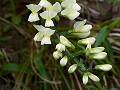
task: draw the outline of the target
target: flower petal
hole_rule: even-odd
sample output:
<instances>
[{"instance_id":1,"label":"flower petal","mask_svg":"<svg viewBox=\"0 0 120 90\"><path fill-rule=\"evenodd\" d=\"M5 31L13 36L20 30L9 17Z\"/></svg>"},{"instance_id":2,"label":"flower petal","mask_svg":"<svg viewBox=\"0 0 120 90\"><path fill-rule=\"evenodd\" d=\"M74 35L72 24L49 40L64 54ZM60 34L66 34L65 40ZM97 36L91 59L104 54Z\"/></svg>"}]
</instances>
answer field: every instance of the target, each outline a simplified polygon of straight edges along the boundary
<instances>
[{"instance_id":1,"label":"flower petal","mask_svg":"<svg viewBox=\"0 0 120 90\"><path fill-rule=\"evenodd\" d=\"M39 32L35 35L34 40L35 41L41 41L43 37L43 33L42 35L41 32Z\"/></svg>"},{"instance_id":2,"label":"flower petal","mask_svg":"<svg viewBox=\"0 0 120 90\"><path fill-rule=\"evenodd\" d=\"M56 2L53 6L53 10L58 13L59 12L61 11L61 6L59 2Z\"/></svg>"},{"instance_id":3,"label":"flower petal","mask_svg":"<svg viewBox=\"0 0 120 90\"><path fill-rule=\"evenodd\" d=\"M57 15L57 13L53 11L49 11L49 15L50 19L51 19Z\"/></svg>"},{"instance_id":4,"label":"flower petal","mask_svg":"<svg viewBox=\"0 0 120 90\"><path fill-rule=\"evenodd\" d=\"M38 14L36 13L31 13L29 16L28 21L30 22L34 22L39 20Z\"/></svg>"},{"instance_id":5,"label":"flower petal","mask_svg":"<svg viewBox=\"0 0 120 90\"><path fill-rule=\"evenodd\" d=\"M79 16L80 13L76 11L72 11L72 12L67 15L67 16L70 20L74 20L75 18Z\"/></svg>"},{"instance_id":6,"label":"flower petal","mask_svg":"<svg viewBox=\"0 0 120 90\"><path fill-rule=\"evenodd\" d=\"M43 33L44 32L46 28L41 25L34 25L36 24L32 25L40 32Z\"/></svg>"},{"instance_id":7,"label":"flower petal","mask_svg":"<svg viewBox=\"0 0 120 90\"><path fill-rule=\"evenodd\" d=\"M46 28L46 29L43 34L45 35L43 36L50 36L54 34L55 30L49 29L51 28Z\"/></svg>"},{"instance_id":8,"label":"flower petal","mask_svg":"<svg viewBox=\"0 0 120 90\"><path fill-rule=\"evenodd\" d=\"M51 44L51 42L50 37L44 36L41 41L41 45L47 44Z\"/></svg>"},{"instance_id":9,"label":"flower petal","mask_svg":"<svg viewBox=\"0 0 120 90\"><path fill-rule=\"evenodd\" d=\"M27 7L27 8L33 12L35 12L35 13L39 11L42 7L40 5L30 4L25 6Z\"/></svg>"},{"instance_id":10,"label":"flower petal","mask_svg":"<svg viewBox=\"0 0 120 90\"><path fill-rule=\"evenodd\" d=\"M54 26L54 24L52 20L46 20L45 25L47 27Z\"/></svg>"},{"instance_id":11,"label":"flower petal","mask_svg":"<svg viewBox=\"0 0 120 90\"><path fill-rule=\"evenodd\" d=\"M45 12L40 13L40 15L42 18L47 19L49 18L49 11L43 11Z\"/></svg>"},{"instance_id":12,"label":"flower petal","mask_svg":"<svg viewBox=\"0 0 120 90\"><path fill-rule=\"evenodd\" d=\"M74 25L74 27L75 31L79 31L84 25L86 22L86 18L85 20L76 22Z\"/></svg>"}]
</instances>

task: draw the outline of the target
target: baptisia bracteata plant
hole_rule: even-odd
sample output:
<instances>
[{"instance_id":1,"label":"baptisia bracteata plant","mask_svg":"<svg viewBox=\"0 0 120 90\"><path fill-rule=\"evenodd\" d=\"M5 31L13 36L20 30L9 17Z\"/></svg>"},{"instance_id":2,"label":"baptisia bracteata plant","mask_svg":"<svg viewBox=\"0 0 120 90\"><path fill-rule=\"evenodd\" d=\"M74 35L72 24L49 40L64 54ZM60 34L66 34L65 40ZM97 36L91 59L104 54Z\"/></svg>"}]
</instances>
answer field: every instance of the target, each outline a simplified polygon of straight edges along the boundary
<instances>
[{"instance_id":1,"label":"baptisia bracteata plant","mask_svg":"<svg viewBox=\"0 0 120 90\"><path fill-rule=\"evenodd\" d=\"M80 15L79 10L81 9L80 5L75 1L77 0L63 0L60 2L54 2L56 3L52 5L49 1L45 0L41 0L38 4L30 4L25 6L32 12L29 16L28 20L29 22L33 22L38 21L44 19L45 21L43 25L33 25L36 29L38 32L34 37L34 41L40 41L42 46L43 45L48 44L52 44L55 42L51 42L51 40L55 39L50 36L54 35L59 39L59 43L57 43L55 49L57 50L53 52L53 56L55 60L60 60L60 64L62 67L67 65L68 61L69 62L69 66L71 64L68 69L68 72L71 73L76 72L74 71L78 69L81 70L82 74L83 85L88 83L88 78L95 82L101 81L100 80L98 76L91 73L91 71L95 69L98 70L107 71L111 70L112 66L110 64L106 64L96 65L98 64L96 63L94 68L90 68L86 65L93 61L94 60L97 62L97 60L103 60L106 58L107 54L104 50L106 48L102 47L93 47L94 44L96 40L94 37L87 37L89 36L91 32L89 31L92 29L92 25L88 24L86 24L87 20L79 21L75 22L72 29L70 30L68 30L68 32L66 35L66 36L60 34L60 32L64 32L62 31L53 30L53 26L57 28L54 23L54 20L56 20L60 22L60 18L60 17L64 17L70 19L70 20L74 20L76 18ZM72 43L71 38L66 38L69 36L73 36L71 37L76 38L78 39L74 39L74 43L73 41ZM81 55L84 55L84 57L82 56L84 58L80 58ZM78 40L76 43L75 42L77 40ZM58 18L59 18L59 19L55 19ZM82 47L84 48L79 48Z\"/></svg>"}]
</instances>

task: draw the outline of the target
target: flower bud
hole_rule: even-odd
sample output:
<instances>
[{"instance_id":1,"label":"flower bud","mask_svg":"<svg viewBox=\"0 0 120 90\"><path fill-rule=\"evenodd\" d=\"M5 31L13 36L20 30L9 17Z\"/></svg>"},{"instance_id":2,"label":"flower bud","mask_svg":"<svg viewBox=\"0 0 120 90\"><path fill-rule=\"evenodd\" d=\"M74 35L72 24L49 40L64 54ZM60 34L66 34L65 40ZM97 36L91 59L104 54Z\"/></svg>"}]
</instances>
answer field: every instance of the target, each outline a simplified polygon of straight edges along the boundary
<instances>
[{"instance_id":1,"label":"flower bud","mask_svg":"<svg viewBox=\"0 0 120 90\"><path fill-rule=\"evenodd\" d=\"M69 73L73 73L77 68L77 64L73 64L73 65L69 67L68 71Z\"/></svg>"},{"instance_id":2,"label":"flower bud","mask_svg":"<svg viewBox=\"0 0 120 90\"><path fill-rule=\"evenodd\" d=\"M87 45L90 43L92 45L93 45L96 39L94 37L90 37L90 38L83 39L78 41L78 44L82 44Z\"/></svg>"},{"instance_id":3,"label":"flower bud","mask_svg":"<svg viewBox=\"0 0 120 90\"><path fill-rule=\"evenodd\" d=\"M87 84L88 82L88 77L87 73L84 73L83 78L82 77L83 84Z\"/></svg>"},{"instance_id":4,"label":"flower bud","mask_svg":"<svg viewBox=\"0 0 120 90\"><path fill-rule=\"evenodd\" d=\"M103 47L98 47L94 48L91 48L90 52L91 54L98 53L102 52L105 48Z\"/></svg>"},{"instance_id":5,"label":"flower bud","mask_svg":"<svg viewBox=\"0 0 120 90\"><path fill-rule=\"evenodd\" d=\"M85 33L89 32L92 27L92 25L87 25L89 24L85 25L81 28L82 29L78 31L84 33Z\"/></svg>"},{"instance_id":6,"label":"flower bud","mask_svg":"<svg viewBox=\"0 0 120 90\"><path fill-rule=\"evenodd\" d=\"M86 18L85 20L76 22L74 25L74 30L77 32L81 30L81 27L82 29L84 25L86 22Z\"/></svg>"},{"instance_id":7,"label":"flower bud","mask_svg":"<svg viewBox=\"0 0 120 90\"><path fill-rule=\"evenodd\" d=\"M56 46L57 51L61 51L59 52L65 51L65 46L62 44L60 43L56 45Z\"/></svg>"},{"instance_id":8,"label":"flower bud","mask_svg":"<svg viewBox=\"0 0 120 90\"><path fill-rule=\"evenodd\" d=\"M96 82L100 81L100 79L95 75L89 72L88 76L89 76L90 79Z\"/></svg>"},{"instance_id":9,"label":"flower bud","mask_svg":"<svg viewBox=\"0 0 120 90\"><path fill-rule=\"evenodd\" d=\"M54 51L56 52L53 52L53 56L56 60L60 58L61 56L62 58L62 53L58 51Z\"/></svg>"},{"instance_id":10,"label":"flower bud","mask_svg":"<svg viewBox=\"0 0 120 90\"><path fill-rule=\"evenodd\" d=\"M102 65L97 65L96 64L95 69L106 71L108 71L112 69L112 66L109 64L104 64Z\"/></svg>"},{"instance_id":11,"label":"flower bud","mask_svg":"<svg viewBox=\"0 0 120 90\"><path fill-rule=\"evenodd\" d=\"M62 36L60 36L60 43L61 43L66 46L69 47L71 47L73 50L75 47L66 37Z\"/></svg>"},{"instance_id":12,"label":"flower bud","mask_svg":"<svg viewBox=\"0 0 120 90\"><path fill-rule=\"evenodd\" d=\"M65 66L66 65L68 60L67 56L64 56L60 61L60 65L63 66Z\"/></svg>"},{"instance_id":13,"label":"flower bud","mask_svg":"<svg viewBox=\"0 0 120 90\"><path fill-rule=\"evenodd\" d=\"M99 52L101 53L94 54L90 56L90 59L94 59L101 60L105 58L107 54L106 52Z\"/></svg>"},{"instance_id":14,"label":"flower bud","mask_svg":"<svg viewBox=\"0 0 120 90\"><path fill-rule=\"evenodd\" d=\"M73 35L80 38L85 38L89 36L90 35L90 31L89 31L85 33L76 32L74 33L70 33Z\"/></svg>"}]
</instances>

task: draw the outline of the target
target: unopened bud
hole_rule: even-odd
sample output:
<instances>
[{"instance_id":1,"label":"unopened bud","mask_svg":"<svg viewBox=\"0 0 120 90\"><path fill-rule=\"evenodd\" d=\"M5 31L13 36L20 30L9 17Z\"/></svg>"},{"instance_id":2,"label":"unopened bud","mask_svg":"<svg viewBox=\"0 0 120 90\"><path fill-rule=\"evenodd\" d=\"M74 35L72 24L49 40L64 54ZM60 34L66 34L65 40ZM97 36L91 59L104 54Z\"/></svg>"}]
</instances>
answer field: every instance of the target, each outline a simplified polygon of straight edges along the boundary
<instances>
[{"instance_id":1,"label":"unopened bud","mask_svg":"<svg viewBox=\"0 0 120 90\"><path fill-rule=\"evenodd\" d=\"M68 71L69 73L73 73L77 68L77 64L73 64L73 65L69 67Z\"/></svg>"},{"instance_id":2,"label":"unopened bud","mask_svg":"<svg viewBox=\"0 0 120 90\"><path fill-rule=\"evenodd\" d=\"M82 44L87 45L90 43L92 45L93 45L96 39L94 37L90 37L90 38L83 39L78 41L78 44Z\"/></svg>"},{"instance_id":3,"label":"unopened bud","mask_svg":"<svg viewBox=\"0 0 120 90\"><path fill-rule=\"evenodd\" d=\"M65 66L66 65L68 60L67 56L64 56L60 61L60 65L63 66Z\"/></svg>"},{"instance_id":4,"label":"unopened bud","mask_svg":"<svg viewBox=\"0 0 120 90\"><path fill-rule=\"evenodd\" d=\"M62 58L62 53L58 51L54 51L56 52L53 52L53 56L56 60L60 58L61 56Z\"/></svg>"},{"instance_id":5,"label":"unopened bud","mask_svg":"<svg viewBox=\"0 0 120 90\"><path fill-rule=\"evenodd\" d=\"M112 66L109 64L104 64L102 65L97 65L96 64L95 69L106 71L108 71L112 69Z\"/></svg>"},{"instance_id":6,"label":"unopened bud","mask_svg":"<svg viewBox=\"0 0 120 90\"><path fill-rule=\"evenodd\" d=\"M101 60L105 58L107 54L106 52L99 52L101 53L94 54L90 56L90 59L94 59Z\"/></svg>"}]
</instances>

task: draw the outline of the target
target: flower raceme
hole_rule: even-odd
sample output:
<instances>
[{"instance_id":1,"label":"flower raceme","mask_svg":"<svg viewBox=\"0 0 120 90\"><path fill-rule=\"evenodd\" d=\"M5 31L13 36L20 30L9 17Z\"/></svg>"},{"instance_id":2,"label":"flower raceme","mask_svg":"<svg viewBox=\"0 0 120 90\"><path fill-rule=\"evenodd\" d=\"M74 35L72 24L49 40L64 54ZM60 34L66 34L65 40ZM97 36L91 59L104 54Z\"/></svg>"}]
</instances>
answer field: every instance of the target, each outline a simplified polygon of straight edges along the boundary
<instances>
[{"instance_id":1,"label":"flower raceme","mask_svg":"<svg viewBox=\"0 0 120 90\"><path fill-rule=\"evenodd\" d=\"M30 22L34 22L39 20L38 13L38 12L42 7L38 5L32 4L27 5L25 6L30 10L31 10L32 13L29 15L28 21Z\"/></svg>"},{"instance_id":2,"label":"flower raceme","mask_svg":"<svg viewBox=\"0 0 120 90\"><path fill-rule=\"evenodd\" d=\"M53 34L54 34L55 30L49 29L51 28L46 28L41 25L34 25L34 26L38 31L39 32L35 35L34 40L37 41L41 41L41 45L47 44L51 44L50 36Z\"/></svg>"}]
</instances>

